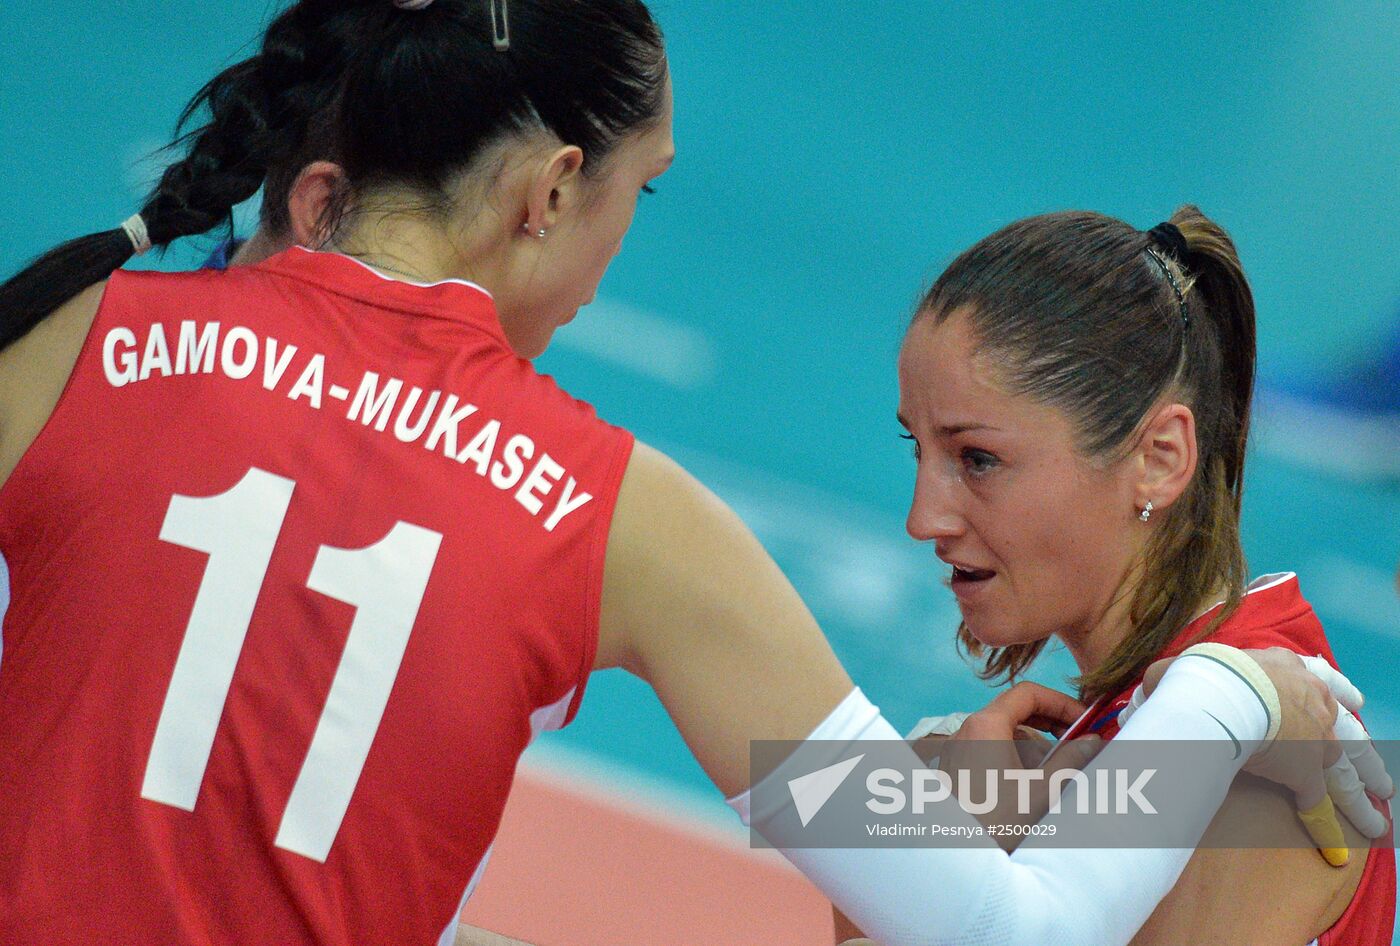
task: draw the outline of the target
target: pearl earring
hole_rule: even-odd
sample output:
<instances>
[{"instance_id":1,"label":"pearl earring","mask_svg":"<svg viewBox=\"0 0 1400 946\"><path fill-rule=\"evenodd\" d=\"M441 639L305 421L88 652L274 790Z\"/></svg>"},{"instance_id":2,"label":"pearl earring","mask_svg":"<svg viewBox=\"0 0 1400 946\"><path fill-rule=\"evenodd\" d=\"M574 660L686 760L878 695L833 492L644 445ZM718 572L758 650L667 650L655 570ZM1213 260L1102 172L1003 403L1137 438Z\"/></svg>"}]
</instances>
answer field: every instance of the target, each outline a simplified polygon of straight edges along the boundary
<instances>
[{"instance_id":1,"label":"pearl earring","mask_svg":"<svg viewBox=\"0 0 1400 946\"><path fill-rule=\"evenodd\" d=\"M1149 519L1153 510L1153 504L1149 499L1139 515L1139 520L1146 523Z\"/></svg>"},{"instance_id":2,"label":"pearl earring","mask_svg":"<svg viewBox=\"0 0 1400 946\"><path fill-rule=\"evenodd\" d=\"M536 231L532 231L527 221L526 223L522 224L522 230L535 236L541 239L545 237L547 232L545 228L541 228Z\"/></svg>"}]
</instances>

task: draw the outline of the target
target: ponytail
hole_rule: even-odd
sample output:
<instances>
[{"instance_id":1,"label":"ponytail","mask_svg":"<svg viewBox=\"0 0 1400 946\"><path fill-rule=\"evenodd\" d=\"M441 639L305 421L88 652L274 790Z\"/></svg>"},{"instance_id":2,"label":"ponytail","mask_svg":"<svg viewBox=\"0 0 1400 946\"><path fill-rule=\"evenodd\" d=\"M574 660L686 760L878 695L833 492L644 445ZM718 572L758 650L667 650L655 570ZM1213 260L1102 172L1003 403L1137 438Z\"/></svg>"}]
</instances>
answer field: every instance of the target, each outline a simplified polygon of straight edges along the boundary
<instances>
[{"instance_id":1,"label":"ponytail","mask_svg":"<svg viewBox=\"0 0 1400 946\"><path fill-rule=\"evenodd\" d=\"M1244 273L1234 243L1227 233L1193 205L1184 205L1173 214L1170 221L1181 233L1187 245L1187 257L1181 261L1192 282L1193 310L1214 321L1219 333L1221 366L1220 393L1224 396L1226 411L1222 417L1214 446L1224 462L1227 489L1232 493L1236 517L1240 514L1247 437L1249 428L1256 361L1255 309L1251 290Z\"/></svg>"},{"instance_id":2,"label":"ponytail","mask_svg":"<svg viewBox=\"0 0 1400 946\"><path fill-rule=\"evenodd\" d=\"M266 174L269 129L258 74L258 56L227 69L204 86L184 110L177 125L177 133L187 127L194 115L207 106L209 122L177 138L171 147L188 146L184 158L168 166L138 215L146 238L124 226L71 240L44 254L0 287L0 352L23 337L53 311L89 287L106 279L135 255L153 246L163 250L178 238L205 233L222 224L232 225L232 208L256 194Z\"/></svg>"},{"instance_id":3,"label":"ponytail","mask_svg":"<svg viewBox=\"0 0 1400 946\"><path fill-rule=\"evenodd\" d=\"M1185 356L1193 362L1177 375L1196 415L1199 460L1196 474L1146 548L1144 574L1130 609L1135 632L1117 646L1102 665L1077 679L1086 700L1118 691L1133 681L1215 594L1223 595L1223 604L1192 642L1204 639L1230 618L1242 602L1248 578L1240 531L1245 458L1256 362L1255 312L1252 294L1231 236L1192 204L1180 207L1168 220L1182 238L1163 273L1175 289L1181 285L1181 305L1190 322Z\"/></svg>"},{"instance_id":4,"label":"ponytail","mask_svg":"<svg viewBox=\"0 0 1400 946\"><path fill-rule=\"evenodd\" d=\"M85 289L105 279L134 255L133 243L124 229L117 228L71 240L46 253L0 287L0 352L22 338L50 313Z\"/></svg>"}]
</instances>

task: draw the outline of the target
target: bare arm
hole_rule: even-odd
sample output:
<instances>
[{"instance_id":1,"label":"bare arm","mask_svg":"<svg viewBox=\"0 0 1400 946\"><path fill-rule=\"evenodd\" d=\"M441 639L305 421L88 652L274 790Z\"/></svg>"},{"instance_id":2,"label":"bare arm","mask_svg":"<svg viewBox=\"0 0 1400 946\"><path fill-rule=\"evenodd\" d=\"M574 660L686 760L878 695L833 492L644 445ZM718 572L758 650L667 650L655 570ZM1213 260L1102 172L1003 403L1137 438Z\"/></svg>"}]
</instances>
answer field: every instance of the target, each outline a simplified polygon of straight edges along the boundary
<instances>
[{"instance_id":1,"label":"bare arm","mask_svg":"<svg viewBox=\"0 0 1400 946\"><path fill-rule=\"evenodd\" d=\"M28 334L0 353L0 486L4 483L48 420L65 388L95 317L105 286L105 282L86 289L42 321Z\"/></svg>"},{"instance_id":2,"label":"bare arm","mask_svg":"<svg viewBox=\"0 0 1400 946\"><path fill-rule=\"evenodd\" d=\"M1286 849L1235 849L1200 847L1178 881L1134 939L1133 946L1168 946L1185 942L1226 942L1243 946L1308 942L1335 923L1350 902L1360 882L1370 845L1346 820L1341 821L1352 854L1346 867L1334 868L1325 863L1297 819L1292 794L1278 786L1246 774L1240 775L1202 843L1206 846L1218 825L1235 822L1269 823L1271 837L1278 838L1277 825L1288 825L1295 845ZM1286 909L1280 909L1280 891L1287 891Z\"/></svg>"},{"instance_id":3,"label":"bare arm","mask_svg":"<svg viewBox=\"0 0 1400 946\"><path fill-rule=\"evenodd\" d=\"M809 612L781 571L734 513L670 459L639 442L625 475L610 533L605 572L598 667L624 666L651 684L703 768L727 796L749 788L749 741L805 738L854 687Z\"/></svg>"}]
</instances>

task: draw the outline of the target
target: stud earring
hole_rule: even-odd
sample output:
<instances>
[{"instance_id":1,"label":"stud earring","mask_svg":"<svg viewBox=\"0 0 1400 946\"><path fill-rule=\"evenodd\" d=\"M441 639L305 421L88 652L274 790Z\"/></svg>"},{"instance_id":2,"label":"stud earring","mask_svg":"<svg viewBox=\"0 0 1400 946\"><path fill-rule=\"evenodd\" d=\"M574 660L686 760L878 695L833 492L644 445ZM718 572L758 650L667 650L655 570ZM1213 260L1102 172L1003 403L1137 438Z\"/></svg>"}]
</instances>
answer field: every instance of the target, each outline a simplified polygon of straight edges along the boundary
<instances>
[{"instance_id":1,"label":"stud earring","mask_svg":"<svg viewBox=\"0 0 1400 946\"><path fill-rule=\"evenodd\" d=\"M1138 518L1143 522L1147 522L1150 518L1153 508L1153 504L1149 499L1141 511Z\"/></svg>"},{"instance_id":2,"label":"stud earring","mask_svg":"<svg viewBox=\"0 0 1400 946\"><path fill-rule=\"evenodd\" d=\"M531 230L528 221L522 225L522 230L541 239L545 238L547 232L545 228L540 228L537 230Z\"/></svg>"}]
</instances>

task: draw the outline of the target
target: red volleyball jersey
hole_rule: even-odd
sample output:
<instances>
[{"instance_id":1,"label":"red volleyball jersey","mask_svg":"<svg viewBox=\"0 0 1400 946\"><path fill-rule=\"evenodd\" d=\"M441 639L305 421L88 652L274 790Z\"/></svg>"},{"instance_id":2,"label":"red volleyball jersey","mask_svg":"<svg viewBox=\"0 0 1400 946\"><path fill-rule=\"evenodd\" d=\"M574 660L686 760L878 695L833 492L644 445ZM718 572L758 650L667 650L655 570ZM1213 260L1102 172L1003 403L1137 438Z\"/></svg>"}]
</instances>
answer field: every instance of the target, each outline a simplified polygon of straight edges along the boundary
<instances>
[{"instance_id":1,"label":"red volleyball jersey","mask_svg":"<svg viewBox=\"0 0 1400 946\"><path fill-rule=\"evenodd\" d=\"M420 286L386 279L348 257L294 248L260 265L223 272L114 274L59 407L0 493L0 940L13 945L88 941L158 944L429 944L451 941L459 909L484 864L520 755L535 734L573 719L595 656L605 540L632 441L510 351L488 293L462 281Z\"/></svg>"},{"instance_id":2,"label":"red volleyball jersey","mask_svg":"<svg viewBox=\"0 0 1400 946\"><path fill-rule=\"evenodd\" d=\"M1318 617L1302 596L1297 578L1292 572L1264 576L1251 583L1237 611L1205 639L1239 648L1260 649L1279 646L1303 655L1321 656L1336 669L1337 665ZM1391 946L1394 927L1397 883L1393 838L1387 837L1370 848L1359 887L1341 918L1314 942L1319 946ZM1141 679L1110 698L1100 698L1066 734L1066 739L1096 733L1108 741L1119 733L1118 718ZM1194 643L1218 610L1219 605L1192 621L1160 655L1173 658ZM1390 803L1372 797L1372 803L1390 819Z\"/></svg>"}]
</instances>

